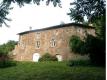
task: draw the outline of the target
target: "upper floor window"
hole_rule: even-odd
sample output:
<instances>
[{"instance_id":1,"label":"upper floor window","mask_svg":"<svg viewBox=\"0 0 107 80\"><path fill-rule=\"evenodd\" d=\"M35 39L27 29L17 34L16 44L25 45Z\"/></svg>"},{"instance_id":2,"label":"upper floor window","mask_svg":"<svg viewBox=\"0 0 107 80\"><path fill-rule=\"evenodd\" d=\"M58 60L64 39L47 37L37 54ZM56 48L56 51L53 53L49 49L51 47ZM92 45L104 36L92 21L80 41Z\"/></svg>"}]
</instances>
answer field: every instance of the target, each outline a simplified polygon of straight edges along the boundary
<instances>
[{"instance_id":1,"label":"upper floor window","mask_svg":"<svg viewBox=\"0 0 107 80\"><path fill-rule=\"evenodd\" d=\"M81 30L79 29L77 29L77 31L79 34Z\"/></svg>"},{"instance_id":2,"label":"upper floor window","mask_svg":"<svg viewBox=\"0 0 107 80\"><path fill-rule=\"evenodd\" d=\"M23 49L25 48L25 43L23 42L24 43L20 42L19 43L19 44L22 50Z\"/></svg>"},{"instance_id":3,"label":"upper floor window","mask_svg":"<svg viewBox=\"0 0 107 80\"><path fill-rule=\"evenodd\" d=\"M51 47L55 47L56 45L56 41L53 37L50 42L51 46Z\"/></svg>"},{"instance_id":4,"label":"upper floor window","mask_svg":"<svg viewBox=\"0 0 107 80\"><path fill-rule=\"evenodd\" d=\"M37 32L36 34L36 38L39 39L40 37L40 32Z\"/></svg>"},{"instance_id":5,"label":"upper floor window","mask_svg":"<svg viewBox=\"0 0 107 80\"><path fill-rule=\"evenodd\" d=\"M36 48L40 48L40 41L36 41Z\"/></svg>"},{"instance_id":6,"label":"upper floor window","mask_svg":"<svg viewBox=\"0 0 107 80\"><path fill-rule=\"evenodd\" d=\"M24 41L23 40L23 36L20 36L19 44L22 49L24 49L25 45Z\"/></svg>"},{"instance_id":7,"label":"upper floor window","mask_svg":"<svg viewBox=\"0 0 107 80\"><path fill-rule=\"evenodd\" d=\"M66 28L66 32L69 32L71 30L67 29Z\"/></svg>"}]
</instances>

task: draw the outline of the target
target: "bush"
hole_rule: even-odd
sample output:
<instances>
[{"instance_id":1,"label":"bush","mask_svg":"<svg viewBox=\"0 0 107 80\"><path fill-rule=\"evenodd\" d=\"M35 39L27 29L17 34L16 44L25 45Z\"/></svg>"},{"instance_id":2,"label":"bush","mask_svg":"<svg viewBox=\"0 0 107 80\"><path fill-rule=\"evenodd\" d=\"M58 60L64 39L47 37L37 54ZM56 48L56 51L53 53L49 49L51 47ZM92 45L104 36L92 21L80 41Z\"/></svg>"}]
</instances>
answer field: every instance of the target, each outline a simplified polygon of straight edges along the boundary
<instances>
[{"instance_id":1,"label":"bush","mask_svg":"<svg viewBox=\"0 0 107 80\"><path fill-rule=\"evenodd\" d=\"M4 68L14 66L16 65L16 62L11 60L11 57L10 59L8 55L0 55L0 68Z\"/></svg>"},{"instance_id":2,"label":"bush","mask_svg":"<svg viewBox=\"0 0 107 80\"><path fill-rule=\"evenodd\" d=\"M42 56L39 60L40 61L57 61L57 58L54 56L52 56L48 53L46 53L46 54Z\"/></svg>"},{"instance_id":3,"label":"bush","mask_svg":"<svg viewBox=\"0 0 107 80\"><path fill-rule=\"evenodd\" d=\"M100 39L96 37L89 35L88 35L85 41L86 41L85 44L87 48L87 50L86 50L89 54L90 59L92 64L96 65L105 66L105 47L103 42L105 42Z\"/></svg>"},{"instance_id":4,"label":"bush","mask_svg":"<svg viewBox=\"0 0 107 80\"><path fill-rule=\"evenodd\" d=\"M105 42L101 39L100 39L97 37L90 35L87 34L87 39L86 37L84 42L77 36L72 36L70 40L70 47L73 52L80 54L89 54L90 60L93 65L104 66L105 66L105 43L104 45Z\"/></svg>"},{"instance_id":5,"label":"bush","mask_svg":"<svg viewBox=\"0 0 107 80\"><path fill-rule=\"evenodd\" d=\"M5 61L0 61L0 68L4 68L14 66L16 66L16 62L15 61L7 60L3 60Z\"/></svg>"},{"instance_id":6,"label":"bush","mask_svg":"<svg viewBox=\"0 0 107 80\"><path fill-rule=\"evenodd\" d=\"M11 54L8 53L10 52L14 49L15 45L17 42L13 41L9 41L5 44L0 45L0 68L12 66L16 65L15 61L12 61L12 59L10 57Z\"/></svg>"},{"instance_id":7,"label":"bush","mask_svg":"<svg viewBox=\"0 0 107 80\"><path fill-rule=\"evenodd\" d=\"M76 53L80 53L78 54L84 55L85 54L84 49L84 43L80 38L80 37L73 35L70 39L69 45L71 49L71 51L75 52Z\"/></svg>"}]
</instances>

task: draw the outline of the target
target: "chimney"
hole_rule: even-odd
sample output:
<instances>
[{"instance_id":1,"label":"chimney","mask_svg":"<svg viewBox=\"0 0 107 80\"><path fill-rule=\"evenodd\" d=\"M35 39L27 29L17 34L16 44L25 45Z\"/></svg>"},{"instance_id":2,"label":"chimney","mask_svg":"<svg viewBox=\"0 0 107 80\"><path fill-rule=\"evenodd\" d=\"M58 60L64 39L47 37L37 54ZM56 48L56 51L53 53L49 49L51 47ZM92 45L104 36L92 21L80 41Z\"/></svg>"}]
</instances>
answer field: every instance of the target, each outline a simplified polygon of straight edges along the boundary
<instances>
[{"instance_id":1,"label":"chimney","mask_svg":"<svg viewBox=\"0 0 107 80\"><path fill-rule=\"evenodd\" d=\"M32 27L30 25L29 29L32 30Z\"/></svg>"}]
</instances>

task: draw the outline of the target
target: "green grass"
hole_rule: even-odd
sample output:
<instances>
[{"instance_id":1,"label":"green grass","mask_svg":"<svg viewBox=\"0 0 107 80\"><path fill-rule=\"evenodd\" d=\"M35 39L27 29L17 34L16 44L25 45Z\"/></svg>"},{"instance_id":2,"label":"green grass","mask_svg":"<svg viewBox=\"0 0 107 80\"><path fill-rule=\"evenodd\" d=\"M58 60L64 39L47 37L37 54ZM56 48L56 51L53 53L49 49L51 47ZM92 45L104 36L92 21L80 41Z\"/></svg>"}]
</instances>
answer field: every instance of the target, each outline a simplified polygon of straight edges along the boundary
<instances>
[{"instance_id":1,"label":"green grass","mask_svg":"<svg viewBox=\"0 0 107 80\"><path fill-rule=\"evenodd\" d=\"M36 63L30 62L19 62L18 61L17 66L10 67L6 68L1 68L0 71L0 80L105 80L105 68L101 67L94 67L90 66L92 67L86 66L75 66L69 67L66 62L40 62Z\"/></svg>"}]
</instances>

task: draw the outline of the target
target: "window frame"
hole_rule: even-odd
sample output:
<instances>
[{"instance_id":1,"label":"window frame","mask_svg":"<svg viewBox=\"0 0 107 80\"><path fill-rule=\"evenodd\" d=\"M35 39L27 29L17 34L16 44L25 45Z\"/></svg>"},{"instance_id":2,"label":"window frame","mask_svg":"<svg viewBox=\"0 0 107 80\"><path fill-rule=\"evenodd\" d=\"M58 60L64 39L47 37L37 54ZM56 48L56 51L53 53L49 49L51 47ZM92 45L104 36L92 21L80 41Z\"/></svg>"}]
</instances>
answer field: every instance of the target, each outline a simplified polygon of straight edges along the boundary
<instances>
[{"instance_id":1,"label":"window frame","mask_svg":"<svg viewBox=\"0 0 107 80\"><path fill-rule=\"evenodd\" d=\"M50 41L50 46L52 47L56 47L56 39L54 38L53 37Z\"/></svg>"},{"instance_id":2,"label":"window frame","mask_svg":"<svg viewBox=\"0 0 107 80\"><path fill-rule=\"evenodd\" d=\"M36 41L35 45L36 47L36 49L40 49L40 41Z\"/></svg>"},{"instance_id":3,"label":"window frame","mask_svg":"<svg viewBox=\"0 0 107 80\"><path fill-rule=\"evenodd\" d=\"M36 39L40 39L41 35L41 33L40 32L36 32Z\"/></svg>"}]
</instances>

